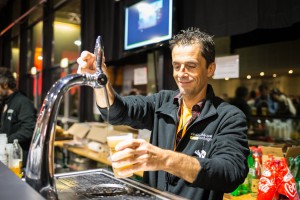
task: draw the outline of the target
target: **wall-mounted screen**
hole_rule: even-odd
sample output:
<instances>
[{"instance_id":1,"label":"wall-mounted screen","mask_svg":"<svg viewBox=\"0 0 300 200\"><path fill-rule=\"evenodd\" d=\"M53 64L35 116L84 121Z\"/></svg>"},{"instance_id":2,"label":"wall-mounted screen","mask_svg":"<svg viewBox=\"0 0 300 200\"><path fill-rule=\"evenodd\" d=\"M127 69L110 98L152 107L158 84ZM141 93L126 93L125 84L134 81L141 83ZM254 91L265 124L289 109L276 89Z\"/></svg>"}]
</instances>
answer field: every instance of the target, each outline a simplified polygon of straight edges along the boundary
<instances>
[{"instance_id":1,"label":"wall-mounted screen","mask_svg":"<svg viewBox=\"0 0 300 200\"><path fill-rule=\"evenodd\" d=\"M170 39L172 36L173 1L173 0L143 0L125 8L125 20L124 43L124 49L128 50L152 44L161 42Z\"/></svg>"}]
</instances>

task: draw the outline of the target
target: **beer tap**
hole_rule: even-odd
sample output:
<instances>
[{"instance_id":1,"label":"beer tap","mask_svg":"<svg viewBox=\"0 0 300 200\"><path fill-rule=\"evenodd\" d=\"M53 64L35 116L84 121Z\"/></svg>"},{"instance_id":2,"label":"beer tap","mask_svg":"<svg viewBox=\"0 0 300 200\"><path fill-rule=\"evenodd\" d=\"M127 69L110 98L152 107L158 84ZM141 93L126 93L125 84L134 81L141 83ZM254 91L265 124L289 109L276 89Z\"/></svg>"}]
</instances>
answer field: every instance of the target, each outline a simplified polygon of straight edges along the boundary
<instances>
[{"instance_id":1,"label":"beer tap","mask_svg":"<svg viewBox=\"0 0 300 200\"><path fill-rule=\"evenodd\" d=\"M107 106L108 111L110 107L110 106L107 89L105 86L107 83L107 77L104 73L102 69L103 60L104 54L104 49L103 42L101 36L98 36L96 40L94 52L94 54L96 57L96 71L97 83L98 83L95 87L95 88L99 87L104 86L104 93Z\"/></svg>"},{"instance_id":2,"label":"beer tap","mask_svg":"<svg viewBox=\"0 0 300 200\"><path fill-rule=\"evenodd\" d=\"M30 148L28 155L28 159L26 167L25 178L26 182L43 196L47 199L58 199L54 176L54 147L56 123L57 114L61 100L65 93L71 88L75 86L89 86L93 88L104 88L105 96L107 104L107 108L109 109L109 102L106 88L107 80L107 76L103 73L102 66L104 51L103 43L100 35L96 40L95 48L96 64L96 73L92 74L70 74L60 79L53 84L46 96L44 100L39 113Z\"/></svg>"}]
</instances>

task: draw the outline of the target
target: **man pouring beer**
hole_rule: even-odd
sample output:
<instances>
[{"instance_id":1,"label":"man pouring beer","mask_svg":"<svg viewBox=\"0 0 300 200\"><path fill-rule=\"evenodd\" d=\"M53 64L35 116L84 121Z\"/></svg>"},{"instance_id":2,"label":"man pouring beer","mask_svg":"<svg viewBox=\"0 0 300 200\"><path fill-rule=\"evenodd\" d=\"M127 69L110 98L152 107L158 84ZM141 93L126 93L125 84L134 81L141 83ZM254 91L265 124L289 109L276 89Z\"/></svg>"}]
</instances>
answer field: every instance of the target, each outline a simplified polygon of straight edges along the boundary
<instances>
[{"instance_id":1,"label":"man pouring beer","mask_svg":"<svg viewBox=\"0 0 300 200\"><path fill-rule=\"evenodd\" d=\"M143 96L139 95L122 97L114 91L109 81L106 86L110 103L109 116L109 123L116 125L127 125L137 129L146 129L151 130L151 138L149 143L141 139L134 139L121 142L115 147L116 152L112 157L112 166L117 169L131 164L131 166L118 171L119 175L123 177L130 176L133 172L144 171L143 181L150 186L163 191L167 191L189 199L222 200L223 194L232 191L243 182L248 173L247 158L249 151L247 137L247 123L245 115L237 108L225 102L214 94L212 86L208 84L208 79L212 77L216 68L215 59L215 45L211 36L195 28L189 28L174 36L170 41L170 47L172 55L173 76L179 89L175 91L163 90L149 96ZM78 73L95 73L96 69L95 60L95 55L87 51L83 51L77 61L79 65ZM108 114L103 88L94 89L97 104L104 120ZM103 62L103 70L106 74L106 67Z\"/></svg>"}]
</instances>

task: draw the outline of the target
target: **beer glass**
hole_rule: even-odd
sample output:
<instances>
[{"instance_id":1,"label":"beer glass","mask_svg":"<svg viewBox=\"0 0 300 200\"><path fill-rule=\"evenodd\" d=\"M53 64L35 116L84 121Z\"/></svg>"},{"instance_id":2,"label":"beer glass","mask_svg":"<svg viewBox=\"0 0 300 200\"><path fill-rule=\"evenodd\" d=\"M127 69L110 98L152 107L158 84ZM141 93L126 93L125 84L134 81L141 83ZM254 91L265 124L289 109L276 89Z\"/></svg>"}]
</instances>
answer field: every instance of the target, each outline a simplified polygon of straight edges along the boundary
<instances>
[{"instance_id":1,"label":"beer glass","mask_svg":"<svg viewBox=\"0 0 300 200\"><path fill-rule=\"evenodd\" d=\"M107 140L108 146L110 150L110 156L112 156L116 152L115 148L118 143L123 141L125 140L129 140L133 138L133 137L132 133L126 133L128 134L121 135L117 135L107 136ZM113 168L114 176L117 178L126 178L119 175L118 176L118 172L123 169L128 168L130 165L119 168ZM134 174L130 175L131 176Z\"/></svg>"}]
</instances>

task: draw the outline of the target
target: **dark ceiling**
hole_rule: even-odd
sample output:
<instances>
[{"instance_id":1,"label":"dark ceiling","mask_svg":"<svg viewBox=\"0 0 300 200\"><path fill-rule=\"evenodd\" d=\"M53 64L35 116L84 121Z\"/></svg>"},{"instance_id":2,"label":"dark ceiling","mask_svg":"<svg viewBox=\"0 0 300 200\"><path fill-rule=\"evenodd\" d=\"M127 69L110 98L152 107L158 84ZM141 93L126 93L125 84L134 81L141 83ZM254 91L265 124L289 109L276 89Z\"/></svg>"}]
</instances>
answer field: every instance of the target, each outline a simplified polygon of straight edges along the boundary
<instances>
[{"instance_id":1,"label":"dark ceiling","mask_svg":"<svg viewBox=\"0 0 300 200\"><path fill-rule=\"evenodd\" d=\"M1 11L3 7L7 4L8 0L0 0L0 11Z\"/></svg>"}]
</instances>

